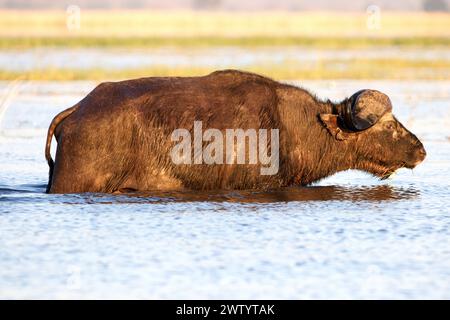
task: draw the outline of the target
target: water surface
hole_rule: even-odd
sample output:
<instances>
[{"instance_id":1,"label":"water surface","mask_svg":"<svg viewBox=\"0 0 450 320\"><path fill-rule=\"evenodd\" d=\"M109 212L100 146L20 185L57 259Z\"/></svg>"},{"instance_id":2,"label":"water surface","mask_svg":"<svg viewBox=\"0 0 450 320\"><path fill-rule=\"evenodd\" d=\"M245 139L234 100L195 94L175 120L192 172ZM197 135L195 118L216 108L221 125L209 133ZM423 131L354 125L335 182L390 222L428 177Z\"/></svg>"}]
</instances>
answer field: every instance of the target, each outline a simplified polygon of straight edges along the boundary
<instances>
[{"instance_id":1,"label":"water surface","mask_svg":"<svg viewBox=\"0 0 450 320\"><path fill-rule=\"evenodd\" d=\"M121 195L84 194L66 195L48 195L44 193L48 169L43 153L47 126L56 113L74 104L96 85L90 82L44 83L22 83L7 108L0 111L0 298L196 298L275 299L288 298L450 298L450 104L450 82L331 81L298 82L321 96L338 100L362 88L376 88L391 96L396 116L424 142L429 157L416 170L400 170L397 175L386 181L380 181L366 174L353 171L340 173L310 187L261 192L173 192ZM0 90L6 91L8 83L0 83Z\"/></svg>"}]
</instances>

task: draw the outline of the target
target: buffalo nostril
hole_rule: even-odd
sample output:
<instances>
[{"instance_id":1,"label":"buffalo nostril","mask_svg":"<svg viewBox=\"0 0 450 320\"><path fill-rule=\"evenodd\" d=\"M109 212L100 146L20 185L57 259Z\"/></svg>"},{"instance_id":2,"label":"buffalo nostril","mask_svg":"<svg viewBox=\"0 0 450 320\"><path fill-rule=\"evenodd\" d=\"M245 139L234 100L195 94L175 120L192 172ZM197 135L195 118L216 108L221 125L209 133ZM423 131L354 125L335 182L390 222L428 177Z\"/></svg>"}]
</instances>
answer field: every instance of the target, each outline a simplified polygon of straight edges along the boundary
<instances>
[{"instance_id":1,"label":"buffalo nostril","mask_svg":"<svg viewBox=\"0 0 450 320\"><path fill-rule=\"evenodd\" d=\"M426 152L423 146L421 146L416 152L417 156L415 164L414 164L415 166L422 162L425 158L426 156Z\"/></svg>"},{"instance_id":2,"label":"buffalo nostril","mask_svg":"<svg viewBox=\"0 0 450 320\"><path fill-rule=\"evenodd\" d=\"M422 145L421 147L417 148L414 153L412 167L410 168L414 168L415 167L422 162L423 162L426 156L426 152Z\"/></svg>"},{"instance_id":3,"label":"buffalo nostril","mask_svg":"<svg viewBox=\"0 0 450 320\"><path fill-rule=\"evenodd\" d=\"M426 155L426 152L424 148L422 148L424 147L420 148L418 152L420 156L421 155L424 159Z\"/></svg>"}]
</instances>

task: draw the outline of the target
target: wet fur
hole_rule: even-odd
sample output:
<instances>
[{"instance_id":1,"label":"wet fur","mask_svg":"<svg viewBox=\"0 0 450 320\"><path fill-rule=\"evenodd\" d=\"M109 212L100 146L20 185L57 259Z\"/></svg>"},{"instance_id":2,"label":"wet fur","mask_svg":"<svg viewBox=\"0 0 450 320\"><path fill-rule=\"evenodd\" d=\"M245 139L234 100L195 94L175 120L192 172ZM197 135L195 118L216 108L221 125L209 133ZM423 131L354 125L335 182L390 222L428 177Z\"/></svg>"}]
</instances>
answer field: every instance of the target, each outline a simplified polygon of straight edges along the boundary
<instances>
[{"instance_id":1,"label":"wet fur","mask_svg":"<svg viewBox=\"0 0 450 320\"><path fill-rule=\"evenodd\" d=\"M166 78L145 78L119 82L101 84L76 105L70 114L65 114L51 124L49 136L54 132L58 145L54 167L49 156L50 173L48 192L54 193L102 192L106 193L153 190L173 190L192 189L201 190L224 189L266 189L294 185L306 185L339 171L354 168L371 170L361 157L365 151L359 149L366 143L364 134L353 134L350 139L338 141L319 118L320 114L336 114L345 102L335 104L330 101L322 101L304 89L280 83L259 75L233 70L223 70L202 77ZM212 128L223 130L229 128L280 129L280 167L277 175L269 176L260 176L259 165L174 165L170 158L170 151L174 143L170 141L172 131L179 128L189 129L192 133L194 121L203 121L203 129Z\"/></svg>"}]
</instances>

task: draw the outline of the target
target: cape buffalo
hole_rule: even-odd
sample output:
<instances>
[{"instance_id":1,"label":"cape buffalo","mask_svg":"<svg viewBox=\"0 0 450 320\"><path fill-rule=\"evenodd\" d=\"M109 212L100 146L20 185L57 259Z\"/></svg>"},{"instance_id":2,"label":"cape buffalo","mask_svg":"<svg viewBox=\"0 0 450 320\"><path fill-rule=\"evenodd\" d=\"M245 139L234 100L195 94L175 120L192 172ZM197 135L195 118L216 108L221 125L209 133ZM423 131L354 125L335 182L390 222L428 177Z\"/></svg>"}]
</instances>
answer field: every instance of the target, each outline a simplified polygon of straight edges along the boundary
<instances>
[{"instance_id":1,"label":"cape buffalo","mask_svg":"<svg viewBox=\"0 0 450 320\"><path fill-rule=\"evenodd\" d=\"M320 100L302 88L278 82L256 74L233 70L225 70L198 77L153 77L117 82L102 83L77 104L57 115L49 127L45 153L50 169L47 193L62 193L100 192L105 193L160 190L265 189L296 185L306 185L340 171L351 169L359 169L384 179L401 167L413 168L425 159L426 153L422 143L393 116L391 102L387 95L375 90L362 90L338 103ZM189 135L194 133L195 123L202 125L202 130L213 128L224 137L227 129L277 130L279 136L274 135L259 146L259 150L267 148L267 154L276 154L279 167L270 174L261 174L262 163L212 163L187 162L175 163L171 156L175 143L173 137L174 130L181 129ZM53 134L58 142L55 164L49 152ZM202 148L208 145L208 139L195 142ZM274 139L279 139L279 150L274 150ZM250 156L247 149L245 155Z\"/></svg>"}]
</instances>

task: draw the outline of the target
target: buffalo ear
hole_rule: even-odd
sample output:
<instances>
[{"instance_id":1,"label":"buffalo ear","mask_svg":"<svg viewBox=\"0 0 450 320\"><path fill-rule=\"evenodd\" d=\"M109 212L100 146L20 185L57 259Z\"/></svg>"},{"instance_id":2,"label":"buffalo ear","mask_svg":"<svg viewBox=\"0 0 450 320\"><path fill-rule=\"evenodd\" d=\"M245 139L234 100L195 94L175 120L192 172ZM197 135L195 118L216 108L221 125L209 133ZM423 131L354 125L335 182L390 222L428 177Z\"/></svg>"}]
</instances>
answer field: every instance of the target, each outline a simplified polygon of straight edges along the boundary
<instances>
[{"instance_id":1,"label":"buffalo ear","mask_svg":"<svg viewBox=\"0 0 450 320\"><path fill-rule=\"evenodd\" d=\"M333 114L320 114L319 117L321 121L324 125L330 134L337 140L341 141L346 140L349 136L349 134L341 129L338 124L338 116Z\"/></svg>"}]
</instances>

